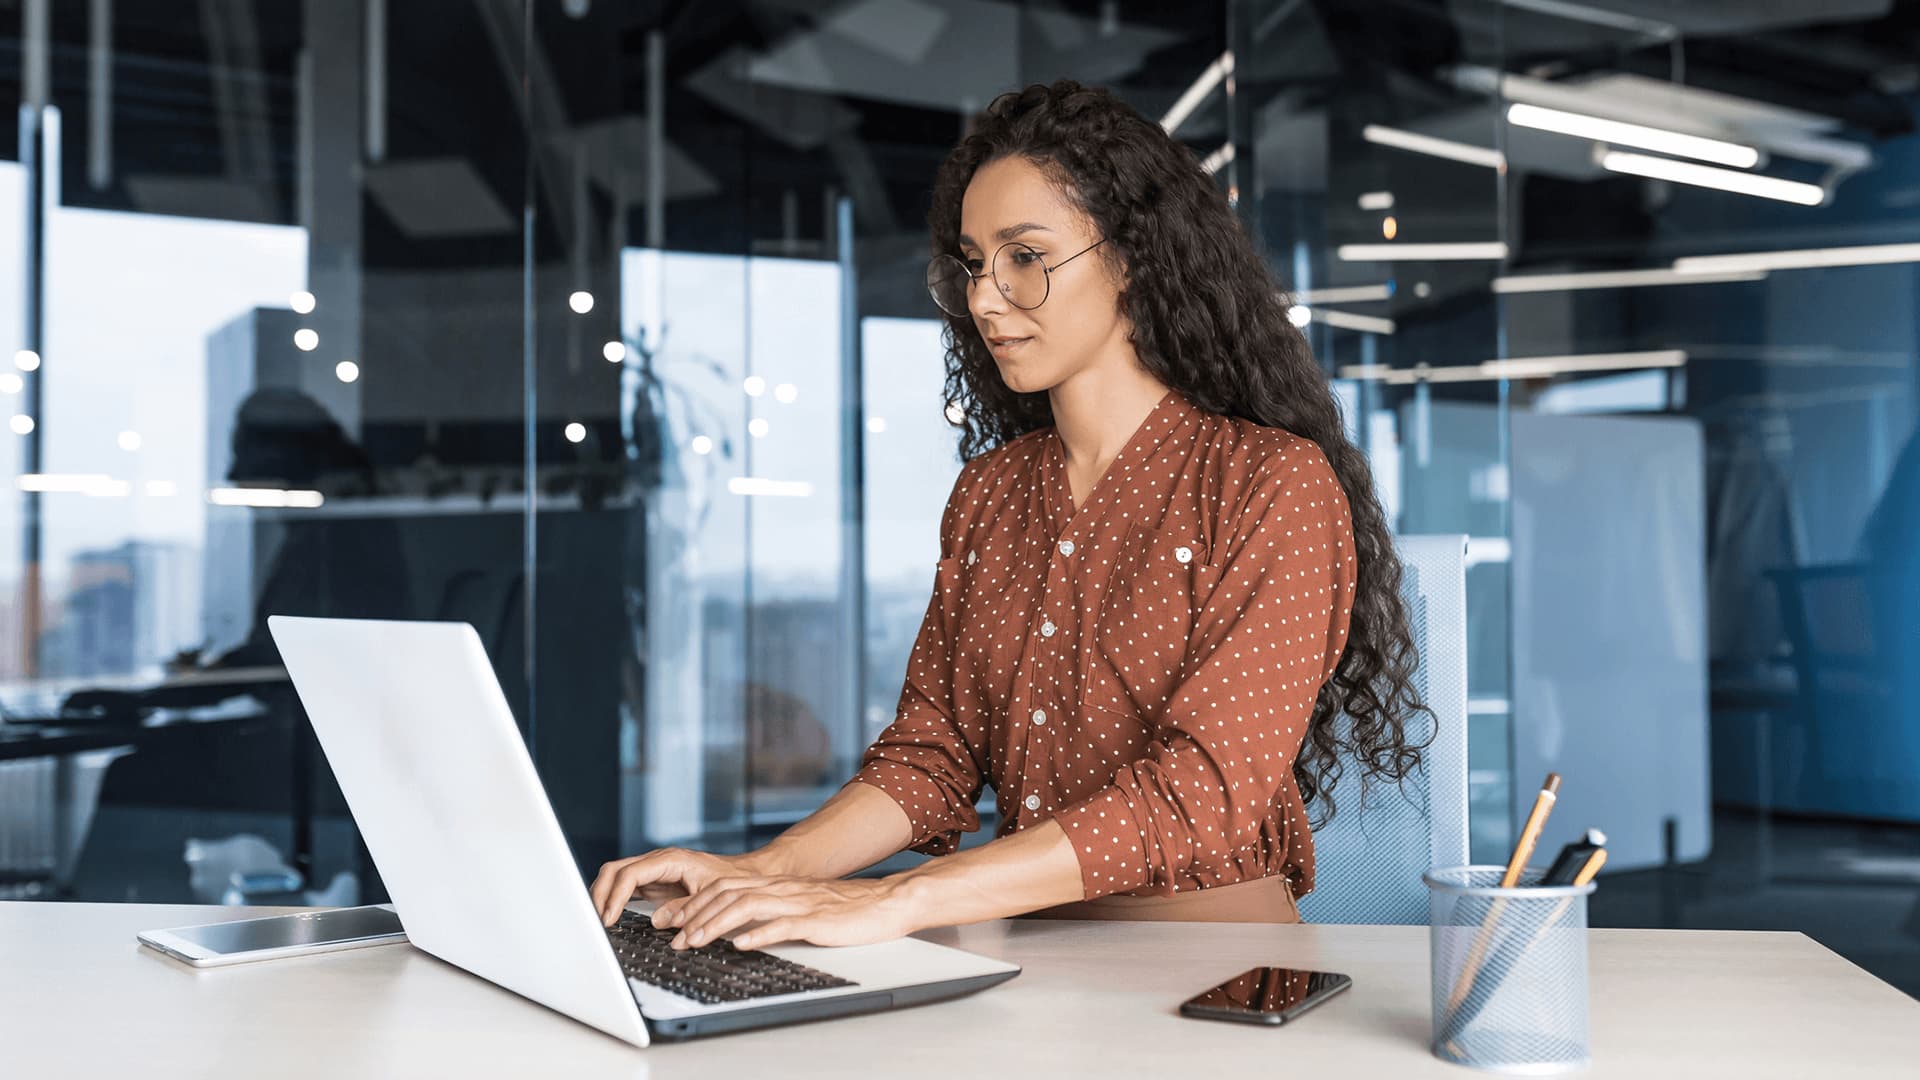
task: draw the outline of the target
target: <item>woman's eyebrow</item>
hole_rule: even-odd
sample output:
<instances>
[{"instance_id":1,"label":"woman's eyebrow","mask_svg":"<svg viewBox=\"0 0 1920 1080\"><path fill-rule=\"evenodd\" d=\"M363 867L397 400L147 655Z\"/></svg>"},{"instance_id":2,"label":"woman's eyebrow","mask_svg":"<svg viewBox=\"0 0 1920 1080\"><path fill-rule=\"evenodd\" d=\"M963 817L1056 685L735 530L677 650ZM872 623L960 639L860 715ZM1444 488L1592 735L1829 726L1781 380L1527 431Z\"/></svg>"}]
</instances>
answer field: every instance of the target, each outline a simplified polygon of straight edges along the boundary
<instances>
[{"instance_id":1,"label":"woman's eyebrow","mask_svg":"<svg viewBox=\"0 0 1920 1080\"><path fill-rule=\"evenodd\" d=\"M1052 232L1045 226L1030 222L1024 222L1003 228L995 234L997 239L1003 242L1008 241L1028 232ZM958 242L964 246L979 246L971 237L962 233L958 238Z\"/></svg>"}]
</instances>

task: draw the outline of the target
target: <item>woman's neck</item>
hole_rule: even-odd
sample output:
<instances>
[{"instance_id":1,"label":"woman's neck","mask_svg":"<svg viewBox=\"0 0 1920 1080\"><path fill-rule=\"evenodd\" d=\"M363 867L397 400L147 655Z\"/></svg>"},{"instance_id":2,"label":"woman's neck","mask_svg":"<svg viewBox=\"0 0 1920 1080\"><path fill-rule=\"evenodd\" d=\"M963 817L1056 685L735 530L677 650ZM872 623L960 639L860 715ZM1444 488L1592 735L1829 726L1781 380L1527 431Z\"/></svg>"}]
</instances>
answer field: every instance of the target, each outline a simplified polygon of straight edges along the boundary
<instances>
[{"instance_id":1,"label":"woman's neck","mask_svg":"<svg viewBox=\"0 0 1920 1080\"><path fill-rule=\"evenodd\" d=\"M1070 471L1091 481L1079 491L1087 491L1165 396L1169 388L1136 362L1125 370L1084 370L1049 390L1054 423Z\"/></svg>"}]
</instances>

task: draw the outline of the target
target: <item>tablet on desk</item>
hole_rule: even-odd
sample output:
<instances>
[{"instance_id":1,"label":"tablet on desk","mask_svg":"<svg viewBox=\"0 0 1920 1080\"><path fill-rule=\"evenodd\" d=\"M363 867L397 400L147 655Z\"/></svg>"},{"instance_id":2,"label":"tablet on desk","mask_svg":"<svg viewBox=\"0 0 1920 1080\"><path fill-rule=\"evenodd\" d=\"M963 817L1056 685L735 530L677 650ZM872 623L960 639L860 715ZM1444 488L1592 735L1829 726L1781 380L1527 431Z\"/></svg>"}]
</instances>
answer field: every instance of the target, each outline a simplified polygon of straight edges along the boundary
<instances>
[{"instance_id":1,"label":"tablet on desk","mask_svg":"<svg viewBox=\"0 0 1920 1080\"><path fill-rule=\"evenodd\" d=\"M142 944L197 967L210 967L352 949L405 941L405 934L391 905L371 905L140 932L136 939Z\"/></svg>"}]
</instances>

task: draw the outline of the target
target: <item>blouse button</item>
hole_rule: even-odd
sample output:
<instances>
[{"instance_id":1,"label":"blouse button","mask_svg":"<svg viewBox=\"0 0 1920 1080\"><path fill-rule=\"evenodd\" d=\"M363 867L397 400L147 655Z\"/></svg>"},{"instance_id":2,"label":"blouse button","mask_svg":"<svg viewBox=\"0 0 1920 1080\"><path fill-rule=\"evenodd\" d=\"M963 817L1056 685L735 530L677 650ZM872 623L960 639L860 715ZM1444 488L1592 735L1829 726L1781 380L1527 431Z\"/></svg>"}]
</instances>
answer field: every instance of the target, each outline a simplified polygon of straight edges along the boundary
<instances>
[{"instance_id":1,"label":"blouse button","mask_svg":"<svg viewBox=\"0 0 1920 1080\"><path fill-rule=\"evenodd\" d=\"M1071 556L1075 549L1074 543L1070 540L1063 540L1059 542L1058 549L1063 556Z\"/></svg>"},{"instance_id":2,"label":"blouse button","mask_svg":"<svg viewBox=\"0 0 1920 1080\"><path fill-rule=\"evenodd\" d=\"M1036 724L1044 724L1047 718L1043 709L1036 708L1031 715L1032 721Z\"/></svg>"},{"instance_id":3,"label":"blouse button","mask_svg":"<svg viewBox=\"0 0 1920 1080\"><path fill-rule=\"evenodd\" d=\"M1177 561L1182 564L1187 564L1191 562L1193 555L1192 550L1186 546L1180 546L1175 549L1174 554Z\"/></svg>"},{"instance_id":4,"label":"blouse button","mask_svg":"<svg viewBox=\"0 0 1920 1080\"><path fill-rule=\"evenodd\" d=\"M1056 626L1049 620L1042 623L1041 632L1044 637L1052 637L1056 632Z\"/></svg>"},{"instance_id":5,"label":"blouse button","mask_svg":"<svg viewBox=\"0 0 1920 1080\"><path fill-rule=\"evenodd\" d=\"M1040 805L1040 798L1036 795L1030 795L1025 798L1023 805L1028 809L1033 810L1038 809Z\"/></svg>"},{"instance_id":6,"label":"blouse button","mask_svg":"<svg viewBox=\"0 0 1920 1080\"><path fill-rule=\"evenodd\" d=\"M967 555L965 562L969 566L974 565L977 561L977 553L970 550Z\"/></svg>"}]
</instances>

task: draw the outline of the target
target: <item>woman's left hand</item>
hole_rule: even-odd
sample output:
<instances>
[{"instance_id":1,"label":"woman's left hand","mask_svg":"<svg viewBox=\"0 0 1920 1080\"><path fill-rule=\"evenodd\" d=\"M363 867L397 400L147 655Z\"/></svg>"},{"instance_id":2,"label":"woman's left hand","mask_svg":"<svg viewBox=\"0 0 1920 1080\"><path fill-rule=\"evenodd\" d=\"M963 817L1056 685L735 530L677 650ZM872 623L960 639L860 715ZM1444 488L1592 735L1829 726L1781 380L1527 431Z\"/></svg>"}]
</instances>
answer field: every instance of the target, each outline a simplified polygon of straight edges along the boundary
<instances>
[{"instance_id":1,"label":"woman's left hand","mask_svg":"<svg viewBox=\"0 0 1920 1080\"><path fill-rule=\"evenodd\" d=\"M681 927L671 944L676 948L698 947L713 942L752 922L764 923L731 939L738 949L758 948L784 941L800 941L823 946L843 946L875 943L895 939L917 930L898 882L888 879L825 879L801 877L734 877L717 880L695 894L660 904L651 917L656 926Z\"/></svg>"}]
</instances>

